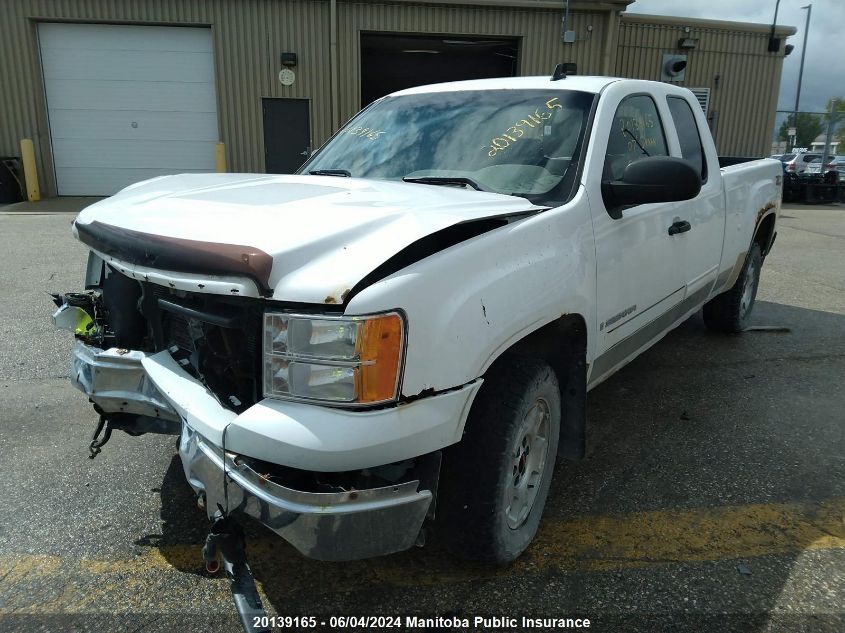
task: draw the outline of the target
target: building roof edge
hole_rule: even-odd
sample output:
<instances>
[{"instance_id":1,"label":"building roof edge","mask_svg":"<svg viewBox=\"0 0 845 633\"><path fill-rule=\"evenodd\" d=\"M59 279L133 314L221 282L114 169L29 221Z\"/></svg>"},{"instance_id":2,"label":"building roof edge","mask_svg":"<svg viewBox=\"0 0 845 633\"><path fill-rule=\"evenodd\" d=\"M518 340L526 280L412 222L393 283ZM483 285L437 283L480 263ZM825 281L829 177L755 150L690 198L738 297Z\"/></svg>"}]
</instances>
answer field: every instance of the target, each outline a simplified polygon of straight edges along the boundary
<instances>
[{"instance_id":1,"label":"building roof edge","mask_svg":"<svg viewBox=\"0 0 845 633\"><path fill-rule=\"evenodd\" d=\"M667 16L633 13L624 12L621 17L623 21L644 24L669 25L684 26L725 30L750 32L767 34L771 32L771 24L750 23L699 18ZM787 36L794 35L797 31L796 27L781 25L776 25L775 30L776 36Z\"/></svg>"}]
</instances>

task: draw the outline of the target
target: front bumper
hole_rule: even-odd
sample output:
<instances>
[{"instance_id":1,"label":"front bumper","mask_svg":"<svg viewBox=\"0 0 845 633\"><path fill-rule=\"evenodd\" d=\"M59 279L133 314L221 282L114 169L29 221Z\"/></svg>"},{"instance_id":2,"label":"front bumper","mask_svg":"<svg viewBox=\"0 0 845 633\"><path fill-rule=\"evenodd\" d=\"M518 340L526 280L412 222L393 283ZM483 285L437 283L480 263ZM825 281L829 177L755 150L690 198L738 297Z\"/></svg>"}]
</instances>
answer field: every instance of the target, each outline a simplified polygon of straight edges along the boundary
<instances>
[{"instance_id":1,"label":"front bumper","mask_svg":"<svg viewBox=\"0 0 845 633\"><path fill-rule=\"evenodd\" d=\"M102 350L77 341L72 356L72 382L106 413L128 413L181 422L180 455L187 480L196 492L204 496L209 518L217 513L249 515L282 537L306 556L324 560L352 560L388 554L406 549L414 544L434 497L417 479L384 487L323 493L292 489L264 477L247 465L251 458L305 471L336 472L360 470L426 455L457 441L468 409L481 381L396 407L369 411L347 411L283 401L261 401L240 415L222 406L206 387L185 372L166 351L150 355L138 351Z\"/></svg>"},{"instance_id":2,"label":"front bumper","mask_svg":"<svg viewBox=\"0 0 845 633\"><path fill-rule=\"evenodd\" d=\"M87 345L77 340L72 351L71 362L71 381L74 386L85 394L105 413L128 413L177 422L180 418L176 411L162 395L146 373L142 365L142 360L147 356L144 352L113 348L105 350Z\"/></svg>"},{"instance_id":3,"label":"front bumper","mask_svg":"<svg viewBox=\"0 0 845 633\"><path fill-rule=\"evenodd\" d=\"M210 443L187 424L183 424L179 450L187 480L195 491L204 496L206 508L210 518L221 508L228 514L241 514L252 517L285 539L304 555L321 560L353 560L378 556L405 550L414 544L432 500L431 490L418 490L420 481L412 481L380 488L328 493L305 492L289 488L268 480L248 466L241 458Z\"/></svg>"},{"instance_id":4,"label":"front bumper","mask_svg":"<svg viewBox=\"0 0 845 633\"><path fill-rule=\"evenodd\" d=\"M148 355L142 351L95 348L77 340L72 355L71 382L105 413L127 413L177 422L185 421L215 446L225 446L233 452L272 463L308 471L335 472L359 470L410 459L442 449L460 440L471 403L482 383L480 379L456 389L395 406L369 410L348 410L270 399L260 401L239 415L222 405L203 384L188 374L166 351Z\"/></svg>"}]
</instances>

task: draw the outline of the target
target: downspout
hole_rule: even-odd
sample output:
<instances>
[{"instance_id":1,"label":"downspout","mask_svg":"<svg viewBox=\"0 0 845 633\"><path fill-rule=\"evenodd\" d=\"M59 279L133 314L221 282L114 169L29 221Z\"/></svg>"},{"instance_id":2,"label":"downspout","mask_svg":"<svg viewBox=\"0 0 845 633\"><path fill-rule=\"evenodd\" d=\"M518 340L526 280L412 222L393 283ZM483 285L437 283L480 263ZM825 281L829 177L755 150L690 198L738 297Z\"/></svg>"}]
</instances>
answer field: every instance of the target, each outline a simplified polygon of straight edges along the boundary
<instances>
[{"instance_id":1,"label":"downspout","mask_svg":"<svg viewBox=\"0 0 845 633\"><path fill-rule=\"evenodd\" d=\"M619 25L618 14L615 9L611 9L608 13L607 30L604 46L601 74L605 76L611 76L615 74L615 56L614 45L618 40L618 31Z\"/></svg>"},{"instance_id":2,"label":"downspout","mask_svg":"<svg viewBox=\"0 0 845 633\"><path fill-rule=\"evenodd\" d=\"M334 134L339 127L338 118L338 70L337 47L337 0L330 0L330 70L331 114L331 133Z\"/></svg>"},{"instance_id":3,"label":"downspout","mask_svg":"<svg viewBox=\"0 0 845 633\"><path fill-rule=\"evenodd\" d=\"M566 0L565 5L565 11L563 21L563 28L564 34L569 28L569 20L570 4L570 0ZM563 33L562 36L563 38Z\"/></svg>"}]
</instances>

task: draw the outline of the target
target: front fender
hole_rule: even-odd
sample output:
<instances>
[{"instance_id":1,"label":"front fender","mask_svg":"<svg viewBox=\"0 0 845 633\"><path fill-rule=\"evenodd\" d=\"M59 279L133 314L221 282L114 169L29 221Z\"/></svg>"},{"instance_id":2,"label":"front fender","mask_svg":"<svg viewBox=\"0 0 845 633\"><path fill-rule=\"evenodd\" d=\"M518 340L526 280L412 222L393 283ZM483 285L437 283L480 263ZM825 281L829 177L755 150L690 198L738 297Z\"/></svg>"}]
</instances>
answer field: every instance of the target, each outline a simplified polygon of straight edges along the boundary
<instances>
[{"instance_id":1,"label":"front fender","mask_svg":"<svg viewBox=\"0 0 845 633\"><path fill-rule=\"evenodd\" d=\"M345 311L350 315L394 308L405 310L408 322L408 344L402 390L403 397L412 397L429 390L438 391L467 383L482 375L499 355L528 334L567 313L581 314L588 326L588 359L592 358L591 335L595 322L595 251L589 207L582 189L569 204L509 224L445 249L411 265L365 288L353 297Z\"/></svg>"}]
</instances>

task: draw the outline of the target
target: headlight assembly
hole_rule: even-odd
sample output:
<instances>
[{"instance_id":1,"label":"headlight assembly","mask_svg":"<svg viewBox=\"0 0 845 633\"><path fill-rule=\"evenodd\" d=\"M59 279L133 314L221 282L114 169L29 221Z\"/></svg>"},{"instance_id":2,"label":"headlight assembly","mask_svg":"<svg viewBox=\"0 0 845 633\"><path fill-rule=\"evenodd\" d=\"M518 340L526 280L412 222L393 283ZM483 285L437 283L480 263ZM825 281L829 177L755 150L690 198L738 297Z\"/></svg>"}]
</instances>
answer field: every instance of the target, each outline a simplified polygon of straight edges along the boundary
<instances>
[{"instance_id":1,"label":"headlight assembly","mask_svg":"<svg viewBox=\"0 0 845 633\"><path fill-rule=\"evenodd\" d=\"M370 405L397 399L404 347L404 320L398 312L361 316L319 316L266 312L264 316L263 362L265 397L354 405Z\"/></svg>"}]
</instances>

